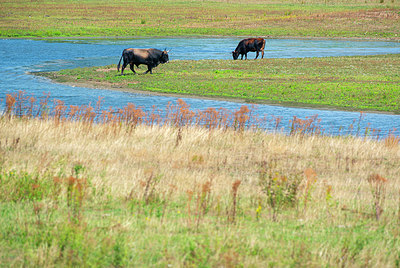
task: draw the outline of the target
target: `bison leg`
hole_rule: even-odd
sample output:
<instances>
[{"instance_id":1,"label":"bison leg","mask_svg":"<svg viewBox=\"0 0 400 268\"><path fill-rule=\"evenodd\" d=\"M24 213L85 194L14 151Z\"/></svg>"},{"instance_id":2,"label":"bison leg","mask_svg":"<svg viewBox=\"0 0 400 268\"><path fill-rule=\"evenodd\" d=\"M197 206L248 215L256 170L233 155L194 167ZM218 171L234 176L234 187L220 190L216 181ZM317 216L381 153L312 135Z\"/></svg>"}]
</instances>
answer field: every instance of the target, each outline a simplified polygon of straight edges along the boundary
<instances>
[{"instance_id":1,"label":"bison leg","mask_svg":"<svg viewBox=\"0 0 400 268\"><path fill-rule=\"evenodd\" d=\"M149 71L151 75L152 73L152 67L154 67L150 65L146 65L148 66L148 70L143 74L147 74Z\"/></svg>"},{"instance_id":2,"label":"bison leg","mask_svg":"<svg viewBox=\"0 0 400 268\"><path fill-rule=\"evenodd\" d=\"M264 56L264 50L261 51L262 55L262 60Z\"/></svg>"},{"instance_id":3,"label":"bison leg","mask_svg":"<svg viewBox=\"0 0 400 268\"><path fill-rule=\"evenodd\" d=\"M124 62L122 66L121 73L122 76L123 74L123 72L127 65L128 64Z\"/></svg>"},{"instance_id":4,"label":"bison leg","mask_svg":"<svg viewBox=\"0 0 400 268\"><path fill-rule=\"evenodd\" d=\"M130 68L135 75L136 73L134 69L134 64L131 63L130 66Z\"/></svg>"},{"instance_id":5,"label":"bison leg","mask_svg":"<svg viewBox=\"0 0 400 268\"><path fill-rule=\"evenodd\" d=\"M256 51L256 55L255 59L257 59L259 55L259 51Z\"/></svg>"}]
</instances>

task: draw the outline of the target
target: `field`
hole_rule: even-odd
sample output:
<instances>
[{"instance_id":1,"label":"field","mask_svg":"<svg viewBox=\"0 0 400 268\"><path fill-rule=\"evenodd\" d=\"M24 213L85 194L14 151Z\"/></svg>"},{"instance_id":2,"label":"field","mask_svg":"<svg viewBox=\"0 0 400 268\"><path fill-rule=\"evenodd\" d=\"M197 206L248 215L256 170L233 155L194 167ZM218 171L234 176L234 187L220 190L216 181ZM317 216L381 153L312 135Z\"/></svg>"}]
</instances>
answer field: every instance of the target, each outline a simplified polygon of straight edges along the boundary
<instances>
[{"instance_id":1,"label":"field","mask_svg":"<svg viewBox=\"0 0 400 268\"><path fill-rule=\"evenodd\" d=\"M286 59L240 60L235 61L230 60L175 61L156 67L152 75L134 75L128 67L124 76L118 75L115 65L64 70L54 73L36 73L61 82L68 82L74 84L96 87L130 91L139 91L170 94L181 96L187 95L236 100L254 103L261 103L308 107L320 107L360 111L379 111L395 113L400 113L400 55L380 55L363 57L337 57ZM142 73L147 70L146 66L142 66L137 72Z\"/></svg>"},{"instance_id":2,"label":"field","mask_svg":"<svg viewBox=\"0 0 400 268\"><path fill-rule=\"evenodd\" d=\"M95 111L85 106L68 112L60 102L53 110L31 109L19 99L9 95L6 100L9 108L0 118L0 262L9 266L113 266L242 267L295 266L312 267L331 266L394 267L399 265L400 255L399 223L400 219L400 146L398 137L390 136L378 141L362 137L327 137L308 130L309 125L303 125L289 135L275 134L243 127L248 119L249 110L243 109L237 113L238 126L218 126L216 117L207 125L192 127L182 123L189 113L182 102L171 110L170 119L163 126L140 120L140 112L133 108L115 113L104 113L102 122L94 124L91 115Z\"/></svg>"},{"instance_id":3,"label":"field","mask_svg":"<svg viewBox=\"0 0 400 268\"><path fill-rule=\"evenodd\" d=\"M29 1L16 0L12 1L2 0L0 7L0 37L37 37L41 38L56 37L120 37L124 38L138 36L192 36L207 35L295 37L377 38L400 40L400 16L399 12L400 4L399 0L380 0L372 1L358 0L354 1L340 0L309 0L269 1L257 0L248 1L240 0L212 1L188 0L180 1L168 0L154 1L136 0L114 1L96 0L68 1L64 0L58 1L41 0Z\"/></svg>"},{"instance_id":4,"label":"field","mask_svg":"<svg viewBox=\"0 0 400 268\"><path fill-rule=\"evenodd\" d=\"M157 108L148 114L132 104L122 108L100 109L102 99L94 106L65 106L61 100L51 100L49 96L29 96L20 91L0 97L6 108L0 115L0 267L340 267L400 267L400 137L371 135L370 130L336 137L321 135L318 118L292 119L289 133L278 132L279 118L275 120L276 130L269 132L259 128L250 104L237 111L211 109L194 113L182 99L167 106L163 115ZM0 0L0 38L122 38L164 36L247 36L311 38L344 38L400 41L400 0L290 0L286 1L262 0L164 0L156 1L134 0L31 0ZM62 82L101 88L234 100L240 102L350 110L400 113L400 55L382 56L288 59L171 61L154 69L153 75L133 75L128 69L125 76L118 75L115 65L75 69L49 73L35 73ZM358 125L350 125L349 129L356 130Z\"/></svg>"}]
</instances>

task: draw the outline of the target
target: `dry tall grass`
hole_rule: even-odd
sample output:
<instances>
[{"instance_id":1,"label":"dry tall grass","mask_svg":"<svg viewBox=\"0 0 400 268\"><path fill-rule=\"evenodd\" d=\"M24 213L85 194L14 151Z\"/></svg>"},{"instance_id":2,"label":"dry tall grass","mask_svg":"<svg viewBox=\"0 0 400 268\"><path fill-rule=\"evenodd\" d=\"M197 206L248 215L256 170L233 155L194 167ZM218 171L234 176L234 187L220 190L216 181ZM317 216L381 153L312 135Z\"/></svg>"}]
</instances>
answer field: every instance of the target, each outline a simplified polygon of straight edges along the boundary
<instances>
[{"instance_id":1,"label":"dry tall grass","mask_svg":"<svg viewBox=\"0 0 400 268\"><path fill-rule=\"evenodd\" d=\"M281 174L299 174L312 167L318 177L315 193L322 198L328 186L332 188L333 195L344 204L356 198L360 201L371 199L367 181L371 174L379 174L388 180L387 199L397 203L399 186L400 162L400 145L397 144L352 137L336 137L272 134L261 131L241 131L216 129L212 130L198 127L149 126L139 125L133 129L108 125L77 122L59 122L55 120L23 119L2 117L0 123L0 149L2 153L1 162L4 170L23 169L29 172L42 172L49 170L70 175L75 165L84 165L86 175L93 178L92 182L99 187L105 185L118 195L126 196L152 173L161 177L160 190L168 186L177 188L173 195L178 196L211 180L213 193L217 195L228 195L235 180L241 180L240 195L251 196L259 192L259 179L260 169L265 167Z\"/></svg>"},{"instance_id":2,"label":"dry tall grass","mask_svg":"<svg viewBox=\"0 0 400 268\"><path fill-rule=\"evenodd\" d=\"M161 186L171 185L179 190L174 193L178 195L211 181L214 193L222 196L235 181L241 181L241 189L249 195L259 192L260 176L276 173L280 176L297 175L305 172L306 182L311 173L314 181L318 178L317 187L320 195L324 195L325 188L329 186L340 200L352 200L357 192L357 198L364 198L369 177L375 173L388 179L389 193L396 200L400 170L400 151L399 138L391 133L382 142L356 137L329 137L322 135L317 116L304 120L294 117L291 124L290 135L272 134L259 129L255 125L259 120L246 105L231 114L225 110L208 109L203 112L193 112L183 100L178 100L176 105L169 104L163 113L155 108L148 113L132 104L115 111L111 108L101 111L101 98L95 106L65 106L61 100L53 100L54 106L49 106L49 96L45 95L39 99L20 91L13 94L7 94L5 112L1 119L0 147L3 165L7 170L23 168L30 172L40 172L50 169L72 169L77 165L86 167L89 176L93 176L95 185L105 185L119 195L127 195L151 174L162 178ZM68 177L66 170L54 170ZM306 191L308 195L310 185L306 183Z\"/></svg>"}]
</instances>

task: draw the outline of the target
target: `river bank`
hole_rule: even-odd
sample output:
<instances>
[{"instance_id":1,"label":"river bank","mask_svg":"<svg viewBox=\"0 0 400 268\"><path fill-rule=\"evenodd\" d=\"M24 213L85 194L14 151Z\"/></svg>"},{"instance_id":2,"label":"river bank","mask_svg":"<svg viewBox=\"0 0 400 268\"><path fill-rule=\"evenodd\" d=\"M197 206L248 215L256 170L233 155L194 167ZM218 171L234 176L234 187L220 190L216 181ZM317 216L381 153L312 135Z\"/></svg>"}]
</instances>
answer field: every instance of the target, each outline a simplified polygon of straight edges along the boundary
<instances>
[{"instance_id":1,"label":"river bank","mask_svg":"<svg viewBox=\"0 0 400 268\"><path fill-rule=\"evenodd\" d=\"M60 36L38 37L33 36L29 37L3 37L3 39L19 39L42 40L46 41L85 40L93 41L98 40L122 40L149 39L159 39L163 38L176 39L192 39L215 38L223 39L226 38L236 38L240 39L249 38L249 36L247 35L229 36L231 35L187 35L167 36L162 35L158 36ZM307 40L327 40L350 41L371 41L394 42L400 42L400 37L387 37L389 38L381 37L347 37L339 36L331 37L327 36L323 37L315 36L271 36L269 35L265 36L257 36L268 40L275 39Z\"/></svg>"}]
</instances>

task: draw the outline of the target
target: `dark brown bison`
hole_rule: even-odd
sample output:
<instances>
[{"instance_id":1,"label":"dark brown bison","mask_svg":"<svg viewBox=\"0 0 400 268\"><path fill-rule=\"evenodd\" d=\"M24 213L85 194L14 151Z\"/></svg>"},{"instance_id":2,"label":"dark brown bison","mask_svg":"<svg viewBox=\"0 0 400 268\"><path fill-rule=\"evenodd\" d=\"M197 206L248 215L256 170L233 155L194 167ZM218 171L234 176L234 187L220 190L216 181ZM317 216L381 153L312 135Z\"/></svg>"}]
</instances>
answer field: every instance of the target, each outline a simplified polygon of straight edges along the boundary
<instances>
[{"instance_id":1,"label":"dark brown bison","mask_svg":"<svg viewBox=\"0 0 400 268\"><path fill-rule=\"evenodd\" d=\"M121 75L123 75L123 71L129 63L131 71L136 74L134 67L135 64L137 68L140 64L147 65L148 69L145 73L146 75L149 71L152 75L152 69L157 66L161 63L165 63L169 61L168 52L167 50L162 51L154 48L148 49L142 49L128 48L123 50L123 52L118 64L117 68L118 72L119 70L122 58L123 62L121 71Z\"/></svg>"},{"instance_id":2,"label":"dark brown bison","mask_svg":"<svg viewBox=\"0 0 400 268\"><path fill-rule=\"evenodd\" d=\"M261 50L262 58L263 58L264 54L265 43L265 39L261 38L247 38L249 39L245 39L241 40L236 48L232 53L233 57L234 60L238 59L239 55L241 55L241 59L243 60L243 55L245 55L245 59L247 60L247 53L250 52L256 52L256 56L255 58L256 60Z\"/></svg>"}]
</instances>

